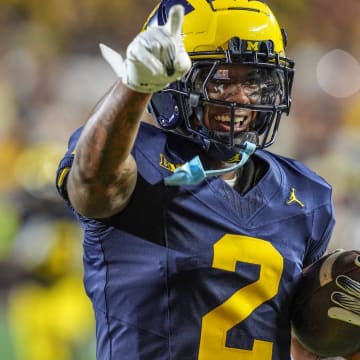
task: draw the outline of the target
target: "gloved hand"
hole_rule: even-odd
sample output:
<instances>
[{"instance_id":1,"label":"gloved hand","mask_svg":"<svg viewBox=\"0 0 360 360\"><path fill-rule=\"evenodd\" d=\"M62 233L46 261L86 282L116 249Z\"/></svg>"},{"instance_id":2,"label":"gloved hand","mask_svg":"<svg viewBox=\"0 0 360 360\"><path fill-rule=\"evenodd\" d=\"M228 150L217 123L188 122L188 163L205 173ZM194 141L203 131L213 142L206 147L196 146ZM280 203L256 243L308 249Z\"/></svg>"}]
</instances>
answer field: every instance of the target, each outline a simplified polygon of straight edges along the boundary
<instances>
[{"instance_id":1,"label":"gloved hand","mask_svg":"<svg viewBox=\"0 0 360 360\"><path fill-rule=\"evenodd\" d=\"M360 327L360 283L352 279L346 275L339 275L336 279L336 283L340 291L336 291L331 294L331 299L335 306L329 308L328 312L328 316L331 318L341 320ZM358 257L357 264L360 268L360 257Z\"/></svg>"},{"instance_id":2,"label":"gloved hand","mask_svg":"<svg viewBox=\"0 0 360 360\"><path fill-rule=\"evenodd\" d=\"M102 44L100 46L103 56L110 64L126 86L136 91L144 93L151 93L159 91L165 88L172 82L184 76L191 66L191 61L183 45L181 34L181 30L184 14L184 8L180 5L174 5L170 10L168 20L164 26L152 27L138 34L132 42L128 46L126 54L126 59L123 63L121 56L111 49Z\"/></svg>"}]
</instances>

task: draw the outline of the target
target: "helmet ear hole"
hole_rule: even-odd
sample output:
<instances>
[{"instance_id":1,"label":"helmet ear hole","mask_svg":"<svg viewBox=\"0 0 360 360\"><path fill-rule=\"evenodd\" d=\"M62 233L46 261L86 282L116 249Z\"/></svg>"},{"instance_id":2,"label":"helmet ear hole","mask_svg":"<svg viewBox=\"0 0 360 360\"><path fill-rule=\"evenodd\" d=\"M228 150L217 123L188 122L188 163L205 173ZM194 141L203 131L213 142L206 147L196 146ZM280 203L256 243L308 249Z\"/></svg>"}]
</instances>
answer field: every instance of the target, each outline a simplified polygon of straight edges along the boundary
<instances>
[{"instance_id":1,"label":"helmet ear hole","mask_svg":"<svg viewBox=\"0 0 360 360\"><path fill-rule=\"evenodd\" d=\"M173 94L168 92L161 92L153 94L149 104L149 111L155 118L161 127L167 130L173 129L179 126L181 119L179 107Z\"/></svg>"}]
</instances>

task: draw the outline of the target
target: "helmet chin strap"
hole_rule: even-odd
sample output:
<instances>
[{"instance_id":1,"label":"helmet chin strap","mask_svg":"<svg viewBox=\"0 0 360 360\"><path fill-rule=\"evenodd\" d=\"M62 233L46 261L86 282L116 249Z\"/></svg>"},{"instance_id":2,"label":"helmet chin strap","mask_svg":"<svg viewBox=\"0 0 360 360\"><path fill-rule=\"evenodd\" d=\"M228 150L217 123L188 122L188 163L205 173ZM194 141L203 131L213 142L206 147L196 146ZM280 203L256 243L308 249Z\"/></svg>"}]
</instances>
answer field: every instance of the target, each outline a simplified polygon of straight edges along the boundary
<instances>
[{"instance_id":1,"label":"helmet chin strap","mask_svg":"<svg viewBox=\"0 0 360 360\"><path fill-rule=\"evenodd\" d=\"M248 160L250 156L256 151L256 146L253 142L245 141L242 149L238 152L241 156L241 161L234 165L230 167L222 169L205 171L198 155L194 158L180 167L176 168L173 174L165 178L164 181L165 185L169 186L190 185L196 185L202 182L205 178L213 176L219 176L238 169L244 165Z\"/></svg>"}]
</instances>

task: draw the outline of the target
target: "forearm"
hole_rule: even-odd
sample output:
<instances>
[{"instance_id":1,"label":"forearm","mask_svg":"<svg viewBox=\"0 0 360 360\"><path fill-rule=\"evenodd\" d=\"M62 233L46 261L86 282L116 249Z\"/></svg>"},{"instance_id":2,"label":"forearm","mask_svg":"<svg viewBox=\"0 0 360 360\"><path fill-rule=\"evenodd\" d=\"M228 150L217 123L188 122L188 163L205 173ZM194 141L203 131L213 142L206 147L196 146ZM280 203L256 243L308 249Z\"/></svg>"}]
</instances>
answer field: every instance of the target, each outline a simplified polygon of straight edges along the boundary
<instances>
[{"instance_id":1,"label":"forearm","mask_svg":"<svg viewBox=\"0 0 360 360\"><path fill-rule=\"evenodd\" d=\"M141 94L131 90L118 81L99 107L92 115L85 126L76 148L76 155L75 162L84 179L105 184L111 183L115 177L121 175L122 166L129 156L136 136L138 131L140 121L149 99L150 95Z\"/></svg>"},{"instance_id":2,"label":"forearm","mask_svg":"<svg viewBox=\"0 0 360 360\"><path fill-rule=\"evenodd\" d=\"M149 100L151 95L138 93L128 88L119 80L90 117L77 144L75 157L68 181L68 190L70 199L77 210L81 213L93 217L102 217L110 215L119 210L125 205L133 190L136 180L136 165L130 154L134 142L138 131L140 120Z\"/></svg>"},{"instance_id":3,"label":"forearm","mask_svg":"<svg viewBox=\"0 0 360 360\"><path fill-rule=\"evenodd\" d=\"M357 353L352 355L350 355L344 358L347 360L360 360L360 352Z\"/></svg>"},{"instance_id":4,"label":"forearm","mask_svg":"<svg viewBox=\"0 0 360 360\"><path fill-rule=\"evenodd\" d=\"M315 360L319 359L319 357L305 349L299 342L295 336L293 336L291 340L291 350L292 360Z\"/></svg>"}]
</instances>

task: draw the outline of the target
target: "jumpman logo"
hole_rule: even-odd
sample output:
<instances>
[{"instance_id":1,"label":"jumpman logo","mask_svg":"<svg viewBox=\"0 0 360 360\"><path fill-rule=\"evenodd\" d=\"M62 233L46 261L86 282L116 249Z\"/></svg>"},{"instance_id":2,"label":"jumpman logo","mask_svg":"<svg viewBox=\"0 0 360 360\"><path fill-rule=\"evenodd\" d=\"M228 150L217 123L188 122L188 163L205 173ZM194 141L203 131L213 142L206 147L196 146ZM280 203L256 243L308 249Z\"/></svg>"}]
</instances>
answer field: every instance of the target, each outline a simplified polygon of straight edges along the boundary
<instances>
[{"instance_id":1,"label":"jumpman logo","mask_svg":"<svg viewBox=\"0 0 360 360\"><path fill-rule=\"evenodd\" d=\"M296 189L295 188L291 188L291 190L289 198L287 201L287 204L290 205L293 203L295 203L299 205L300 207L304 207L305 205L297 198L295 193L296 191Z\"/></svg>"}]
</instances>

